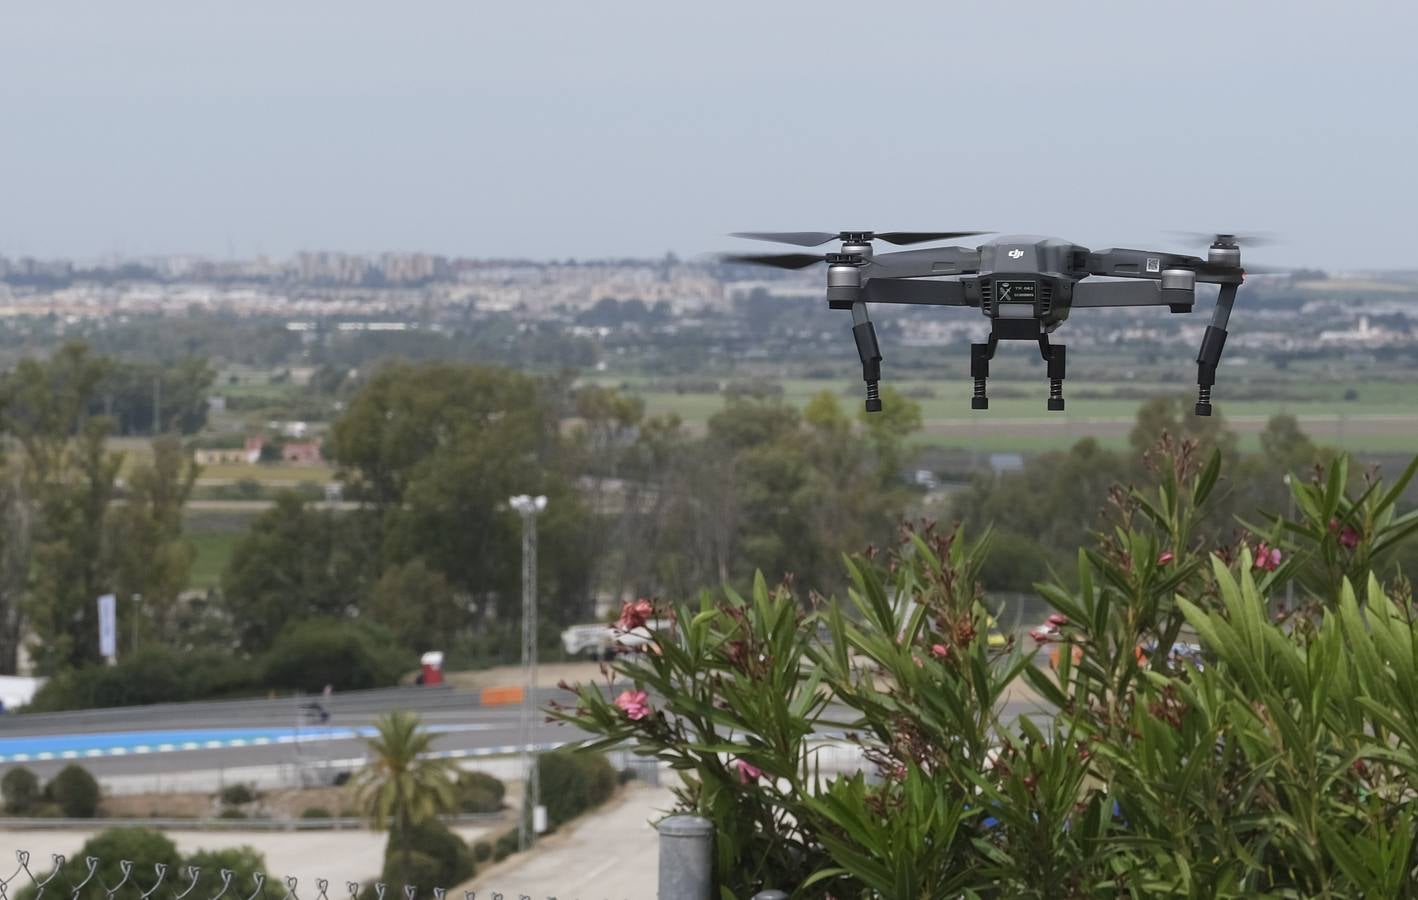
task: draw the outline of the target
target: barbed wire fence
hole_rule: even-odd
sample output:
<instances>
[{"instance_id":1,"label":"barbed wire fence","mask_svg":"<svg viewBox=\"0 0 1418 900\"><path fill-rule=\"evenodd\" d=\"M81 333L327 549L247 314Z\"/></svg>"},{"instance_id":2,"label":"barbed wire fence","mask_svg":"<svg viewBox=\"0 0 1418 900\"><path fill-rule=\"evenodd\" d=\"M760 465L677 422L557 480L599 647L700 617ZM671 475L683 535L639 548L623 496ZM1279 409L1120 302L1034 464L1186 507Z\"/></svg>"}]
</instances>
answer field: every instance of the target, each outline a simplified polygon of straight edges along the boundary
<instances>
[{"instance_id":1,"label":"barbed wire fence","mask_svg":"<svg viewBox=\"0 0 1418 900\"><path fill-rule=\"evenodd\" d=\"M76 879L66 874L66 867L73 869L75 862L58 853L51 856L52 869L37 872L31 866L31 853L21 850L15 852L19 867L8 876L0 876L0 900L513 900L539 900L528 894L462 890L461 897L449 898L448 888L434 887L424 892L414 885L392 885L377 881L368 883L345 881L343 894L336 888L333 897L329 879L314 879L312 887L302 888L295 877L269 878L259 871L242 877L229 868L205 875L201 866L172 867L163 863L151 864L152 877L141 871L150 867L125 859L118 862L119 879L111 885L99 874L106 862L98 857L87 856ZM558 900L553 895L544 900Z\"/></svg>"}]
</instances>

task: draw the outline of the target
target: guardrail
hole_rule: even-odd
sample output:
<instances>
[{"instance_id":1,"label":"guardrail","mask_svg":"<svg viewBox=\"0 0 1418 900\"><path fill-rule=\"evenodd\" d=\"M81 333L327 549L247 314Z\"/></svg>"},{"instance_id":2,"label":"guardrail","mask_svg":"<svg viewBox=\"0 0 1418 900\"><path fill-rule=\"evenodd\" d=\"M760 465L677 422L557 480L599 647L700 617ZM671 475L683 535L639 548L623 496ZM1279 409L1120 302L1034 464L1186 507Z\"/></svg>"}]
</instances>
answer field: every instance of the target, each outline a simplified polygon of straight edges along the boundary
<instances>
[{"instance_id":1,"label":"guardrail","mask_svg":"<svg viewBox=\"0 0 1418 900\"><path fill-rule=\"evenodd\" d=\"M142 827L166 831L294 831L355 830L367 827L367 820L357 817L338 817L283 820L279 819L207 818L196 819L178 818L142 818L134 817L112 818L54 818L2 817L0 827L7 830L90 830L120 827ZM445 825L454 826L494 825L507 819L505 811L494 813L464 814L439 818Z\"/></svg>"}]
</instances>

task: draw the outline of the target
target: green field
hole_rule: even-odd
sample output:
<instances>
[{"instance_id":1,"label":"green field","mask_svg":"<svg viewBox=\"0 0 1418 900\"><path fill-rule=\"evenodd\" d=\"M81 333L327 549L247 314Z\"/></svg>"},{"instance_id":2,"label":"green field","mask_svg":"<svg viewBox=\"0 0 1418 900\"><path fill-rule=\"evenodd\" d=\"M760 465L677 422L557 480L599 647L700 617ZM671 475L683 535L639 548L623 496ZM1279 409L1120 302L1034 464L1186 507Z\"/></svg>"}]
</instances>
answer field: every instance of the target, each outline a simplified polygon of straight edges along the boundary
<instances>
[{"instance_id":1,"label":"green field","mask_svg":"<svg viewBox=\"0 0 1418 900\"><path fill-rule=\"evenodd\" d=\"M970 450L1033 452L1066 447L1087 436L1111 446L1125 446L1138 408L1148 397L1174 395L1194 397L1194 387L1186 380L1176 384L1136 381L1068 381L1065 386L1066 412L1050 414L1045 408L1047 382L1042 379L991 379L991 409L978 412L970 408L971 383L965 378L943 382L887 381L922 406L924 428L917 441L922 445ZM1418 408L1411 385L1392 382L1353 383L1310 381L1297 377L1262 381L1237 378L1219 383L1214 398L1215 409L1241 437L1243 447L1257 447L1257 436L1271 416L1284 413L1296 415L1305 431L1318 443L1354 451L1383 452L1418 451ZM648 414L677 413L691 429L699 429L725 404L722 395L647 389L644 379L602 378L602 384L622 385L643 398ZM862 398L862 383L846 379L781 379L784 399L798 407L823 390L836 395L847 409L858 409Z\"/></svg>"},{"instance_id":2,"label":"green field","mask_svg":"<svg viewBox=\"0 0 1418 900\"><path fill-rule=\"evenodd\" d=\"M279 463L261 463L253 465L237 464L218 464L203 466L199 474L199 481L233 481L249 480L265 483L296 484L302 482L311 482L322 484L334 480L334 467L327 465L294 465Z\"/></svg>"},{"instance_id":3,"label":"green field","mask_svg":"<svg viewBox=\"0 0 1418 900\"><path fill-rule=\"evenodd\" d=\"M241 535L236 531L189 534L188 539L196 549L196 554L189 579L190 589L205 590L219 586L220 578Z\"/></svg>"}]
</instances>

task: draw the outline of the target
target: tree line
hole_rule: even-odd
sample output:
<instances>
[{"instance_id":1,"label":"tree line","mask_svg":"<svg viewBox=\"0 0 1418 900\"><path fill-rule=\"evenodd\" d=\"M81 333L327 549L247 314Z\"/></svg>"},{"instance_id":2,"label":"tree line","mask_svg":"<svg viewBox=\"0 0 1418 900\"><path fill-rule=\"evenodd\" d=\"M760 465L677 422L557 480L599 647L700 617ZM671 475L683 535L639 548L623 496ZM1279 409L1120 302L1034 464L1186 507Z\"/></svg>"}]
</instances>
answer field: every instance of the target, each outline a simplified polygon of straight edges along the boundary
<instances>
[{"instance_id":1,"label":"tree line","mask_svg":"<svg viewBox=\"0 0 1418 900\"><path fill-rule=\"evenodd\" d=\"M180 517L196 475L175 431L200 427L206 416L204 385L211 377L203 362L192 359L153 377L170 388L156 406L167 434L154 437L151 458L135 466L121 482L122 455L112 452L107 441L128 423L142 422L152 429L153 399L148 394L145 421L138 411L134 385L146 381L153 368L95 355L83 344L71 343L46 360L26 359L0 380L0 422L5 448L0 462L0 671L14 673L22 640L29 634L29 650L39 671L48 673L98 662L96 596L110 592L143 596L140 629L161 636L175 636L180 624L179 595L186 582L192 549L182 538Z\"/></svg>"},{"instance_id":2,"label":"tree line","mask_svg":"<svg viewBox=\"0 0 1418 900\"><path fill-rule=\"evenodd\" d=\"M445 649L452 664L485 663L515 657L520 616L520 520L505 504L514 493L545 494L551 503L540 519L539 593L546 643L554 645L561 626L593 617L595 595L684 593L771 566L815 590L835 590L837 550L889 539L910 491L895 477L921 414L905 397L887 396L890 415L858 421L827 393L800 411L773 397L733 397L699 434L673 416L648 416L641 401L614 390L578 384L572 372L538 376L494 366L452 363L391 363L364 378L328 434L327 447L353 510L333 511L286 492L239 537L218 591L204 597L186 593L194 552L183 532L183 512L199 474L179 433L189 422L173 416L147 458L126 467L108 440L121 430L104 405L126 365L73 342L46 359L26 359L0 381L0 425L5 435L0 502L0 670L14 672L23 640L39 673L59 677L49 704L143 702L336 683L348 687L386 683L427 649ZM99 665L96 596L117 593L122 613L117 671Z\"/></svg>"},{"instance_id":3,"label":"tree line","mask_svg":"<svg viewBox=\"0 0 1418 900\"><path fill-rule=\"evenodd\" d=\"M285 493L238 538L218 590L204 597L186 593L194 550L183 534L183 511L198 475L172 416L149 457L126 469L107 441L118 429L103 403L125 364L70 343L47 360L26 360L0 380L0 425L6 437L0 482L0 670L13 672L24 639L41 674L89 673L69 680L77 703L154 702L168 697L389 683L424 650L443 649L454 667L514 660L519 648L521 521L505 502L516 493L549 497L539 528L538 592L544 644L553 650L561 627L593 618L596 597L688 597L708 586L748 584L755 569L773 573L806 597L844 593L840 553L893 546L902 520L918 513L920 496L902 477L922 415L912 400L887 389L884 413L866 417L825 391L799 409L774 396L734 395L698 430L670 415L648 415L640 398L578 381L571 371L540 375L472 363L390 363L363 377L327 436L326 447L353 510L330 510L295 492ZM1111 450L1085 439L1067 451L1033 456L1019 472L979 478L950 501L946 516L996 530L990 585L1023 590L1058 567L1098 523L1092 512L1113 483L1133 481L1148 463L1144 452L1164 430L1222 450L1229 474L1207 525L1220 538L1237 527L1234 515L1284 503L1282 476L1327 459L1286 416L1271 420L1258 453L1244 454L1222 418L1191 418L1177 401L1157 400L1141 408L1129 451ZM119 641L122 672L104 674L98 665L96 596L112 592L126 605Z\"/></svg>"}]
</instances>

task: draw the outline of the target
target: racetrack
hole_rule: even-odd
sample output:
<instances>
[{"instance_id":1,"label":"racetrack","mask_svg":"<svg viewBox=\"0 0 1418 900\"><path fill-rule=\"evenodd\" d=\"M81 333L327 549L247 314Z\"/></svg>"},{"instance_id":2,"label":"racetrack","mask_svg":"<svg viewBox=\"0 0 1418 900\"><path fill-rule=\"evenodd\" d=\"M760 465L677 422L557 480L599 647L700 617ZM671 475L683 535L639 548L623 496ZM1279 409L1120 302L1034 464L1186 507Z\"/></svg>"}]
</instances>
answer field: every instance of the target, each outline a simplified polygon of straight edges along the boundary
<instances>
[{"instance_id":1,"label":"racetrack","mask_svg":"<svg viewBox=\"0 0 1418 900\"><path fill-rule=\"evenodd\" d=\"M181 773L252 769L320 769L363 757L375 718L391 710L412 710L435 735L434 750L456 757L494 756L515 753L520 749L520 706L481 706L478 694L445 687L410 687L318 697L201 702L47 714L11 715L0 718L0 763L22 763L44 777L77 760L114 790L140 790L145 775L150 786L165 779L170 786ZM543 748L579 738L579 733L544 721L539 713L534 724L533 743ZM544 706L562 691L538 691L537 705ZM330 717L321 722L310 704L319 702Z\"/></svg>"}]
</instances>

